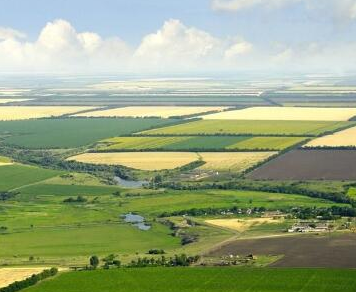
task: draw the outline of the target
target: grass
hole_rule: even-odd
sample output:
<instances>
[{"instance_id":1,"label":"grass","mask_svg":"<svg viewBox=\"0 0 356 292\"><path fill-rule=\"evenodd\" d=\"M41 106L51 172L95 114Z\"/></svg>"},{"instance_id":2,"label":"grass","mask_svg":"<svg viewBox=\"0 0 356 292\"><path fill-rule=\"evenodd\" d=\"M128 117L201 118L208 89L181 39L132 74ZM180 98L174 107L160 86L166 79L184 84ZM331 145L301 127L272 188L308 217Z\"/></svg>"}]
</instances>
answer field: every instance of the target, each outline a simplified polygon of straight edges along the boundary
<instances>
[{"instance_id":1,"label":"grass","mask_svg":"<svg viewBox=\"0 0 356 292\"><path fill-rule=\"evenodd\" d=\"M350 122L312 121L279 121L233 120L200 120L193 122L145 131L140 133L146 135L226 135L272 135L315 136L331 131L333 131L353 124Z\"/></svg>"},{"instance_id":2,"label":"grass","mask_svg":"<svg viewBox=\"0 0 356 292\"><path fill-rule=\"evenodd\" d=\"M306 139L302 137L261 137L239 136L173 136L171 137L120 137L112 138L101 141L96 149L100 151L109 151L132 150L142 151L145 150L183 151L206 150L259 150L263 149L274 150L282 150L304 141Z\"/></svg>"},{"instance_id":3,"label":"grass","mask_svg":"<svg viewBox=\"0 0 356 292\"><path fill-rule=\"evenodd\" d=\"M120 135L127 135L136 132L169 124L177 120L149 119L139 119L127 118L123 119L115 118L99 118L95 119L85 118L71 118L69 119L50 119L40 120L18 121L8 121L0 122L0 135L7 134L3 141L7 144L28 148L73 148L91 144L99 140Z\"/></svg>"},{"instance_id":4,"label":"grass","mask_svg":"<svg viewBox=\"0 0 356 292\"><path fill-rule=\"evenodd\" d=\"M222 268L146 268L142 269L130 269L104 270L64 273L53 279L25 290L29 292L60 292L64 291L79 292L99 292L104 291L109 292L113 291L118 292L122 291L139 292L182 292L186 291L207 292L219 291L230 292L242 292L246 291L257 292L293 292L297 291L310 292L333 292L337 291L354 292L356 288L356 270L318 269L272 269L266 268L262 269Z\"/></svg>"},{"instance_id":5,"label":"grass","mask_svg":"<svg viewBox=\"0 0 356 292\"><path fill-rule=\"evenodd\" d=\"M61 174L61 172L52 170L46 169L30 166L18 164L11 165L5 165L0 167L0 191L6 191L21 187L25 185L33 184L38 182Z\"/></svg>"},{"instance_id":6,"label":"grass","mask_svg":"<svg viewBox=\"0 0 356 292\"><path fill-rule=\"evenodd\" d=\"M283 150L292 146L300 143L306 139L302 137L254 137L249 139L248 139L237 143L233 145L228 146L227 149L233 149L240 150L238 149L247 150L263 149L274 150Z\"/></svg>"}]
</instances>

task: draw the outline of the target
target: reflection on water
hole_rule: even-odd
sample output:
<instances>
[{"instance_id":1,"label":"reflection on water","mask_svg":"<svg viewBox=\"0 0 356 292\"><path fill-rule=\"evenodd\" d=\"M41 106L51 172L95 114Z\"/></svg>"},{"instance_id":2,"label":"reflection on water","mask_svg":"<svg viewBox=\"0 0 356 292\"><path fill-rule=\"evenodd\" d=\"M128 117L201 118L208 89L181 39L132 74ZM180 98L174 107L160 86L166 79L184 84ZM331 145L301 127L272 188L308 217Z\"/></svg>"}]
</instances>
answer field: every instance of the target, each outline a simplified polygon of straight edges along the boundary
<instances>
[{"instance_id":1,"label":"reflection on water","mask_svg":"<svg viewBox=\"0 0 356 292\"><path fill-rule=\"evenodd\" d=\"M126 180L121 178L117 176L115 176L114 179L117 185L119 185L126 188L141 188L146 185L147 185L147 181L140 181Z\"/></svg>"},{"instance_id":2,"label":"reflection on water","mask_svg":"<svg viewBox=\"0 0 356 292\"><path fill-rule=\"evenodd\" d=\"M141 230L148 231L151 227L152 226L145 223L145 218L141 216L136 214L128 213L123 216L125 222L130 223Z\"/></svg>"}]
</instances>

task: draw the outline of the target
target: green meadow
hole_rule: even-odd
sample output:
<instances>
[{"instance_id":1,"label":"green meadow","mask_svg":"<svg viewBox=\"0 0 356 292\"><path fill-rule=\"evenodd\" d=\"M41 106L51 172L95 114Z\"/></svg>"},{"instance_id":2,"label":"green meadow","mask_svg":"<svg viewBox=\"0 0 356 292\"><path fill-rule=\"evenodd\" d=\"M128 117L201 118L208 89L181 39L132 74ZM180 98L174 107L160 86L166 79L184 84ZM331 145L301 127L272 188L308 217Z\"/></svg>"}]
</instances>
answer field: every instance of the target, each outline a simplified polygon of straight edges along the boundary
<instances>
[{"instance_id":1,"label":"green meadow","mask_svg":"<svg viewBox=\"0 0 356 292\"><path fill-rule=\"evenodd\" d=\"M200 120L193 122L165 127L157 129L149 130L139 133L146 135L263 135L310 136L316 136L329 131L333 131L353 124L350 122L340 122L318 121L268 121L246 120Z\"/></svg>"},{"instance_id":2,"label":"green meadow","mask_svg":"<svg viewBox=\"0 0 356 292\"><path fill-rule=\"evenodd\" d=\"M25 291L30 292L60 292L64 291L77 292L87 291L96 292L162 292L221 292L294 292L298 291L309 292L334 292L338 291L351 292L356 291L356 270L310 269L258 269L252 268L248 269L237 268L138 268L132 269L101 270L93 271L62 273L56 278L46 281Z\"/></svg>"},{"instance_id":3,"label":"green meadow","mask_svg":"<svg viewBox=\"0 0 356 292\"><path fill-rule=\"evenodd\" d=\"M87 118L69 118L65 119L43 119L19 121L0 121L0 135L6 135L3 139L6 144L29 148L73 148L91 144L99 140L116 136L125 135L144 130L171 124L177 122L177 120L150 118L97 118L93 119Z\"/></svg>"}]
</instances>

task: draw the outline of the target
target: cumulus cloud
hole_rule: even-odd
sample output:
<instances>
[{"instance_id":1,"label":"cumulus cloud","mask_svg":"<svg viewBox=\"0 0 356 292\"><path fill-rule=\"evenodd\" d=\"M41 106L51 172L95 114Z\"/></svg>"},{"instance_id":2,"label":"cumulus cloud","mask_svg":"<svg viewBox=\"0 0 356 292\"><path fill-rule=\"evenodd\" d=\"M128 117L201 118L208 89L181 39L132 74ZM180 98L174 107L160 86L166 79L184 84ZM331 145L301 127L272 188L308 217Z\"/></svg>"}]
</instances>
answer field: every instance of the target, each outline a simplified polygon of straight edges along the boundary
<instances>
[{"instance_id":1,"label":"cumulus cloud","mask_svg":"<svg viewBox=\"0 0 356 292\"><path fill-rule=\"evenodd\" d=\"M36 41L32 42L23 41L15 38L23 37L17 33L0 41L0 67L4 70L16 71L18 70L41 71L49 71L66 70L71 71L75 70L82 71L85 69L90 70L97 70L101 68L114 70L116 66L122 66L130 53L130 47L118 38L114 38L102 39L98 34L91 32L86 32L78 33L70 23L61 19L47 23L40 33Z\"/></svg>"},{"instance_id":2,"label":"cumulus cloud","mask_svg":"<svg viewBox=\"0 0 356 292\"><path fill-rule=\"evenodd\" d=\"M207 62L221 53L222 47L222 41L214 37L208 33L193 27L187 27L178 20L172 19L165 22L162 28L155 33L150 34L144 37L141 43L135 52L134 56L140 63L143 62L149 66L158 66L163 67L180 65L188 68L192 65L202 61Z\"/></svg>"},{"instance_id":3,"label":"cumulus cloud","mask_svg":"<svg viewBox=\"0 0 356 292\"><path fill-rule=\"evenodd\" d=\"M132 48L118 37L104 38L94 32L78 32L69 22L59 19L46 24L35 41L27 41L23 34L10 29L1 30L5 32L0 39L0 71L4 71L92 73L110 72L114 73L127 72L165 73L186 72L208 72L244 70L298 69L302 70L322 68L355 68L356 42L340 43L333 42L286 45L265 42L259 45L250 42L240 36L220 38L200 29L184 25L181 21L173 19L166 21L156 32L146 35L136 48Z\"/></svg>"},{"instance_id":4,"label":"cumulus cloud","mask_svg":"<svg viewBox=\"0 0 356 292\"><path fill-rule=\"evenodd\" d=\"M19 38L25 38L26 36L27 35L17 30L10 28L4 27L0 27L0 40L12 39Z\"/></svg>"}]
</instances>

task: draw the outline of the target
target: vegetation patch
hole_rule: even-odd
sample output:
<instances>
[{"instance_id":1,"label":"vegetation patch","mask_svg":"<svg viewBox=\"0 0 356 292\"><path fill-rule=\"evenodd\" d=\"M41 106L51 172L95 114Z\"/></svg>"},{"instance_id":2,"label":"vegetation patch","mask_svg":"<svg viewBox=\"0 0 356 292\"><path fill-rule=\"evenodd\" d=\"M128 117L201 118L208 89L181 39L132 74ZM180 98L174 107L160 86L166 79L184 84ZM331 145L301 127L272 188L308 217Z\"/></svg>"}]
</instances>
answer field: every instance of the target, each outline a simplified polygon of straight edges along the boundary
<instances>
[{"instance_id":1,"label":"vegetation patch","mask_svg":"<svg viewBox=\"0 0 356 292\"><path fill-rule=\"evenodd\" d=\"M124 119L99 118L95 119L83 118L69 118L65 119L50 119L19 121L10 121L0 122L0 134L6 135L3 139L6 144L14 145L19 147L32 148L73 148L91 144L99 140L115 136L126 135L146 129L149 129L177 122L176 120L122 118Z\"/></svg>"},{"instance_id":2,"label":"vegetation patch","mask_svg":"<svg viewBox=\"0 0 356 292\"><path fill-rule=\"evenodd\" d=\"M257 292L293 292L297 291L312 292L316 291L333 292L337 291L352 292L356 289L356 270L318 269L266 269L207 268L178 268L149 268L102 270L65 273L50 281L45 281L27 291L32 292L60 292L64 291L79 292L86 291L99 292L103 291L110 292L130 291L145 292L179 292L204 291L208 292L221 291L241 292L246 291Z\"/></svg>"},{"instance_id":3,"label":"vegetation patch","mask_svg":"<svg viewBox=\"0 0 356 292\"><path fill-rule=\"evenodd\" d=\"M317 121L282 121L267 120L262 121L258 120L200 120L188 123L140 132L139 135L184 135L246 135L269 136L317 136L327 132L331 132L355 124L351 122Z\"/></svg>"}]
</instances>

